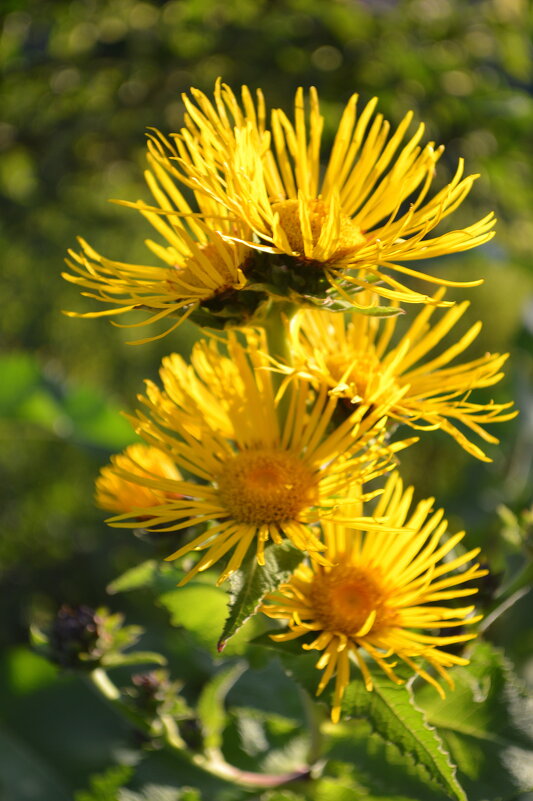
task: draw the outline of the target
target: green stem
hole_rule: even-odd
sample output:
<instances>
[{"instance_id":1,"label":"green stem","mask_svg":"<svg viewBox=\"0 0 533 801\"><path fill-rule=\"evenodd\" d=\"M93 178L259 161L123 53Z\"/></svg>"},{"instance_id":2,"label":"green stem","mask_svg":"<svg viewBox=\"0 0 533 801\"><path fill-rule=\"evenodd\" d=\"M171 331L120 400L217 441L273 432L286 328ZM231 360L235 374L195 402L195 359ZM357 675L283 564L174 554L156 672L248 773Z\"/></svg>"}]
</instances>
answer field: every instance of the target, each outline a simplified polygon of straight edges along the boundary
<instances>
[{"instance_id":1,"label":"green stem","mask_svg":"<svg viewBox=\"0 0 533 801\"><path fill-rule=\"evenodd\" d=\"M324 716L322 707L318 705L308 693L307 691L302 688L298 687L302 705L304 710L309 731L310 741L307 760L311 766L317 765L322 755L323 747L323 740L322 725Z\"/></svg>"},{"instance_id":2,"label":"green stem","mask_svg":"<svg viewBox=\"0 0 533 801\"><path fill-rule=\"evenodd\" d=\"M146 734L150 734L150 726L143 716L122 700L121 692L111 680L103 668L100 667L93 670L89 673L89 679L93 685L98 691L108 702L116 710L131 723Z\"/></svg>"},{"instance_id":3,"label":"green stem","mask_svg":"<svg viewBox=\"0 0 533 801\"><path fill-rule=\"evenodd\" d=\"M289 323L297 308L293 303L271 300L267 314L263 322L268 348L269 356L287 366L292 366L292 357L287 330ZM289 385L280 400L278 407L278 417L281 430L287 417L290 401L291 387ZM274 395L280 390L285 374L273 371L272 376Z\"/></svg>"},{"instance_id":4,"label":"green stem","mask_svg":"<svg viewBox=\"0 0 533 801\"><path fill-rule=\"evenodd\" d=\"M270 356L275 359L289 366L292 362L288 338L286 334L286 328L296 310L295 304L272 300L270 303L266 316L263 322Z\"/></svg>"},{"instance_id":5,"label":"green stem","mask_svg":"<svg viewBox=\"0 0 533 801\"><path fill-rule=\"evenodd\" d=\"M502 591L488 608L485 614L485 617L479 628L480 631L484 631L505 611L528 592L531 588L533 580L533 561L529 561L515 577Z\"/></svg>"},{"instance_id":6,"label":"green stem","mask_svg":"<svg viewBox=\"0 0 533 801\"><path fill-rule=\"evenodd\" d=\"M220 749L208 749L203 753L191 753L180 735L174 719L166 714L159 717L162 729L163 737L166 746L177 752L191 764L218 778L233 782L249 789L276 788L295 781L311 778L311 768L307 765L292 771L281 774L262 774L242 770L227 763ZM118 712L139 729L148 735L153 735L152 725L139 713L123 701L120 691L111 680L103 668L98 667L89 673L89 678L93 686L110 704Z\"/></svg>"}]
</instances>

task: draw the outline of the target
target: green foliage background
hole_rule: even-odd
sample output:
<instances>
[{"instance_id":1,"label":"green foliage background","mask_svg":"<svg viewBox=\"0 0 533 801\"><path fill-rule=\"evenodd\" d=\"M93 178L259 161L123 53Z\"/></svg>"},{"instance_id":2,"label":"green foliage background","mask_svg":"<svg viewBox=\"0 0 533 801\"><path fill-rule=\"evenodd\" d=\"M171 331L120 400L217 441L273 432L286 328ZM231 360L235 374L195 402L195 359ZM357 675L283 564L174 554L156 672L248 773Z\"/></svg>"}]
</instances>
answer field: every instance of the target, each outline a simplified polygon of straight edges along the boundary
<instances>
[{"instance_id":1,"label":"green foliage background","mask_svg":"<svg viewBox=\"0 0 533 801\"><path fill-rule=\"evenodd\" d=\"M145 229L134 213L106 202L108 198L136 199L148 196L143 184L144 132L149 126L175 131L183 118L180 93L193 85L209 93L218 74L236 88L242 83L263 88L269 105L290 107L296 86L317 85L326 117L325 141L330 142L345 101L356 90L364 101L377 93L381 111L396 124L410 107L427 125L427 137L447 146L437 180L444 184L463 154L469 171L482 174L453 224L472 221L494 208L500 221L496 240L478 252L440 261L438 270L451 276L485 277L484 287L466 291L473 304L469 320L484 319L484 329L475 349L511 350L506 382L493 393L498 400L514 397L522 413L516 422L501 427L502 446L491 448L492 465L477 464L444 437L432 435L404 455L404 473L416 483L419 498L432 493L446 507L452 527L468 526L472 543L482 544L497 586L522 560L517 523L509 512L503 524L496 510L504 504L518 516L531 504L533 425L532 373L533 289L533 183L532 10L527 0L328 0L171 0L164 2L73 0L3 0L0 48L0 192L3 209L0 236L2 258L0 386L0 527L2 638L0 738L0 798L11 801L58 801L89 785L89 775L130 759L135 750L124 727L103 705L96 704L80 679L59 675L26 648L29 620L41 621L62 603L108 604L147 626L146 643L165 649L193 687L216 669L211 652L168 629L166 614L135 597L110 603L104 588L116 575L143 560L168 553L168 543L146 542L107 528L92 504L92 484L99 467L132 437L118 410L131 408L143 378L155 377L161 357L174 347L187 354L198 332L186 325L177 336L139 348L125 344L132 334L104 321L66 320L61 309L92 310L59 275L66 250L82 234L104 254L125 261L145 261ZM525 597L491 628L492 637L527 674L533 641ZM157 767L158 782L174 775L166 763ZM323 790L323 800L341 798L339 787ZM264 680L282 682L278 673ZM290 793L271 800L290 801Z\"/></svg>"}]
</instances>

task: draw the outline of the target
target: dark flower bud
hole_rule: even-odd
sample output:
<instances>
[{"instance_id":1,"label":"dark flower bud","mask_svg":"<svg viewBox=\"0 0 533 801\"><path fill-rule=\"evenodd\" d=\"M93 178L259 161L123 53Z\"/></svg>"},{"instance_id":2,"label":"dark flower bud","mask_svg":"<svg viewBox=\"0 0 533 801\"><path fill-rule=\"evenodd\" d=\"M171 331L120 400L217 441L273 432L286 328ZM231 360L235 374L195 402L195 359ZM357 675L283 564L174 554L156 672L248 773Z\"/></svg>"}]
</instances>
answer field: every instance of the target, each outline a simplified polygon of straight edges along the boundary
<instances>
[{"instance_id":1,"label":"dark flower bud","mask_svg":"<svg viewBox=\"0 0 533 801\"><path fill-rule=\"evenodd\" d=\"M60 608L52 625L49 638L50 658L62 667L67 668L77 667L86 660L96 646L99 637L98 618L94 610L87 606L71 607L63 604ZM86 656L84 660L81 655Z\"/></svg>"}]
</instances>

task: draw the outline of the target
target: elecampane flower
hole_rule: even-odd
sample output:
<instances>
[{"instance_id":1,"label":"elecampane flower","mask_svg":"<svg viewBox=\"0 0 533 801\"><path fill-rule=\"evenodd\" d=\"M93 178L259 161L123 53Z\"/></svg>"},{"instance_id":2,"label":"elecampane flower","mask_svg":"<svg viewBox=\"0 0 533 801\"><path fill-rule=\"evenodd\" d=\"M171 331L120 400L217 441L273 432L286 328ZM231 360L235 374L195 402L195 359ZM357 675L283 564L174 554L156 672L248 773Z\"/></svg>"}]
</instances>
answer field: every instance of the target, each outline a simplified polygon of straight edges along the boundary
<instances>
[{"instance_id":1,"label":"elecampane flower","mask_svg":"<svg viewBox=\"0 0 533 801\"><path fill-rule=\"evenodd\" d=\"M490 461L488 456L458 428L458 424L490 443L498 443L497 438L488 433L482 424L507 421L517 414L509 409L512 403L475 403L470 400L470 391L496 384L503 376L501 369L508 355L486 353L479 358L460 363L455 361L476 338L481 328L480 321L473 325L454 343L446 347L441 344L445 336L451 332L468 307L468 301L447 309L434 324L435 305L425 306L398 341L391 345L399 317L390 317L385 320L355 313L348 317L321 311L302 310L292 319L290 339L294 368L285 368L289 373L293 370L329 387L331 393L344 400L348 409L361 402L368 405L379 404L392 392L404 390L389 410L389 417L418 429L440 429L446 431L469 453L484 461ZM437 304L444 295L444 290L439 290L433 299Z\"/></svg>"},{"instance_id":2,"label":"elecampane flower","mask_svg":"<svg viewBox=\"0 0 533 801\"><path fill-rule=\"evenodd\" d=\"M358 95L352 95L344 111L326 168L321 178L321 142L323 122L316 90L311 87L307 120L303 89L296 92L294 123L279 109L272 110L270 131L266 128L263 95L259 95L257 113L249 91L243 87L243 111L230 88L217 82L213 104L199 91L193 93L194 101L184 95L183 99L189 115L181 132L166 140L167 154L152 146L152 153L183 182L214 199L237 220L243 221L254 236L243 239L250 248L289 257L289 267L305 265L309 275L320 270L334 288L357 304L353 292L370 285L383 297L410 302L435 302L430 297L406 286L389 272L445 285L473 286L481 281L456 283L408 268L404 263L464 251L488 241L493 235L493 213L468 226L431 237L430 233L463 202L477 175L463 176L464 167L462 159L451 182L428 200L436 165L444 149L431 142L422 146L423 123L409 136L407 132L413 116L409 111L393 133L381 114L375 114L376 97L357 114Z\"/></svg>"},{"instance_id":3,"label":"elecampane flower","mask_svg":"<svg viewBox=\"0 0 533 801\"><path fill-rule=\"evenodd\" d=\"M404 492L398 473L392 473L375 513L386 518L379 531L359 531L347 524L324 522L325 554L331 565L320 564L311 557L311 565L301 564L287 583L266 598L262 610L269 617L287 622L288 630L271 636L278 643L303 637L302 649L322 651L316 667L323 671L317 694L335 677L332 711L333 722L339 721L342 699L354 666L361 672L367 691L374 688L367 661L373 662L396 684L404 683L394 670L399 660L435 687L442 697L444 692L438 680L425 669L425 662L453 689L453 682L447 671L450 666L469 664L466 658L445 650L446 646L465 642L475 637L473 633L441 633L442 629L462 628L478 621L481 616L472 616L474 606L458 607L447 603L474 594L478 590L462 585L487 574L477 563L469 565L478 553L479 548L452 556L452 551L462 540L464 531L445 539L446 525L442 511L432 512L433 498L421 501L410 514L412 487Z\"/></svg>"},{"instance_id":4,"label":"elecampane flower","mask_svg":"<svg viewBox=\"0 0 533 801\"><path fill-rule=\"evenodd\" d=\"M165 503L169 496L165 491L129 481L115 472L115 468L123 472L146 478L150 481L161 478L177 481L182 480L182 476L172 460L167 454L160 450L142 443L137 443L130 446L122 453L115 456L111 465L103 467L96 482L96 504L106 510L118 513L130 513L135 515L139 508L153 507Z\"/></svg>"},{"instance_id":5,"label":"elecampane flower","mask_svg":"<svg viewBox=\"0 0 533 801\"><path fill-rule=\"evenodd\" d=\"M145 173L146 180L156 202L156 206L150 206L140 201L121 204L137 208L164 240L164 245L150 239L145 244L159 260L159 265L130 264L112 260L99 254L84 240L80 238L81 252L69 251L67 262L72 272L62 274L66 280L85 289L84 295L114 308L80 314L67 311L68 316L94 317L127 313L136 310L146 310L150 315L139 323L132 323L131 327L156 322L169 316L177 318L163 336L176 327L200 307L215 302L226 293L242 289L246 283L247 260L252 252L246 245L224 238L232 234L238 239L243 232L242 226L228 220L227 211L202 193L196 196L198 209L192 208L168 173L158 161L149 155L150 170ZM160 338L154 335L147 340Z\"/></svg>"},{"instance_id":6,"label":"elecampane flower","mask_svg":"<svg viewBox=\"0 0 533 801\"><path fill-rule=\"evenodd\" d=\"M338 425L331 426L337 402L324 390L315 394L307 381L294 382L286 396L275 395L267 356L261 352L253 334L248 333L247 349L231 337L228 358L215 347L199 343L196 347L195 372L178 357L165 358L161 372L164 391L149 382L145 403L149 415L139 412L133 420L136 429L151 445L165 451L191 479L145 478L115 466L115 473L124 479L167 494L167 503L110 519L111 525L134 526L141 513L149 530L175 531L195 525L201 526L201 533L178 549L171 560L196 550L206 551L184 581L232 552L218 583L237 569L253 543L259 564L264 564L264 546L270 541L278 544L287 539L299 549L318 553L325 548L312 524L324 518L342 514L342 494L348 484L357 481L361 486L393 466L393 455L410 441L388 444L384 441L386 407L372 409L361 407ZM357 522L371 528L375 521L364 518Z\"/></svg>"}]
</instances>

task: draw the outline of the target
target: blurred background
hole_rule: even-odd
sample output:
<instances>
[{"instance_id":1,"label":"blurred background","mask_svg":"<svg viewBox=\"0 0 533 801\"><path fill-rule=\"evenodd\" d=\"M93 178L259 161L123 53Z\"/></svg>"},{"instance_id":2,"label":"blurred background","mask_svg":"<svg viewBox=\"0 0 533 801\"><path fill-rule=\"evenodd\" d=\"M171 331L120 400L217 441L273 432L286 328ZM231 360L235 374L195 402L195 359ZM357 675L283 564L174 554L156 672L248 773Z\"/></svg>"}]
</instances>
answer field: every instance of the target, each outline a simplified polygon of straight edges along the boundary
<instances>
[{"instance_id":1,"label":"blurred background","mask_svg":"<svg viewBox=\"0 0 533 801\"><path fill-rule=\"evenodd\" d=\"M427 138L447 147L438 172L438 187L451 178L460 155L465 157L467 172L481 173L470 196L448 224L458 228L494 210L499 220L496 239L477 251L439 261L439 273L466 279L485 277L483 287L462 291L472 302L468 321L484 320L483 334L468 354L473 358L486 350L511 352L506 380L490 393L498 400L514 399L521 411L518 420L490 429L501 438L501 446L488 446L492 464L477 463L446 437L431 435L402 456L405 475L416 484L419 498L433 493L446 508L453 528L468 527L472 544L482 544L497 586L518 561L531 495L533 436L533 295L532 10L527 0L242 0L170 0L166 2L75 0L2 0L0 50L1 80L0 171L2 280L0 376L0 537L2 638L0 739L5 757L3 780L6 799L45 798L29 786L16 797L9 773L46 776L57 801L83 786L90 772L106 764L106 752L119 724L73 679L59 675L28 649L28 624L54 613L61 604L106 604L156 628L163 619L155 609L147 622L134 602L107 598L105 587L120 572L157 553L153 545L106 526L92 503L93 482L100 466L133 438L119 410L132 409L143 378L155 378L161 357L174 348L187 354L197 334L192 325L161 341L135 348L127 344L133 332L113 327L105 320L68 320L60 310L92 311L93 305L59 277L66 251L81 234L99 251L121 261L146 262L148 226L135 212L106 202L112 197L133 200L149 196L143 182L145 130L152 125L167 133L181 126L183 110L180 94L194 85L209 94L218 75L237 89L241 83L263 88L269 106L291 107L295 87L317 85L326 119L324 146L330 145L344 104L354 91L365 101L378 94L382 113L396 125L410 108L427 126ZM533 644L524 598L493 631L494 638L524 670ZM73 709L83 724L77 743L72 745ZM51 743L46 733L51 714L58 734Z\"/></svg>"}]
</instances>

